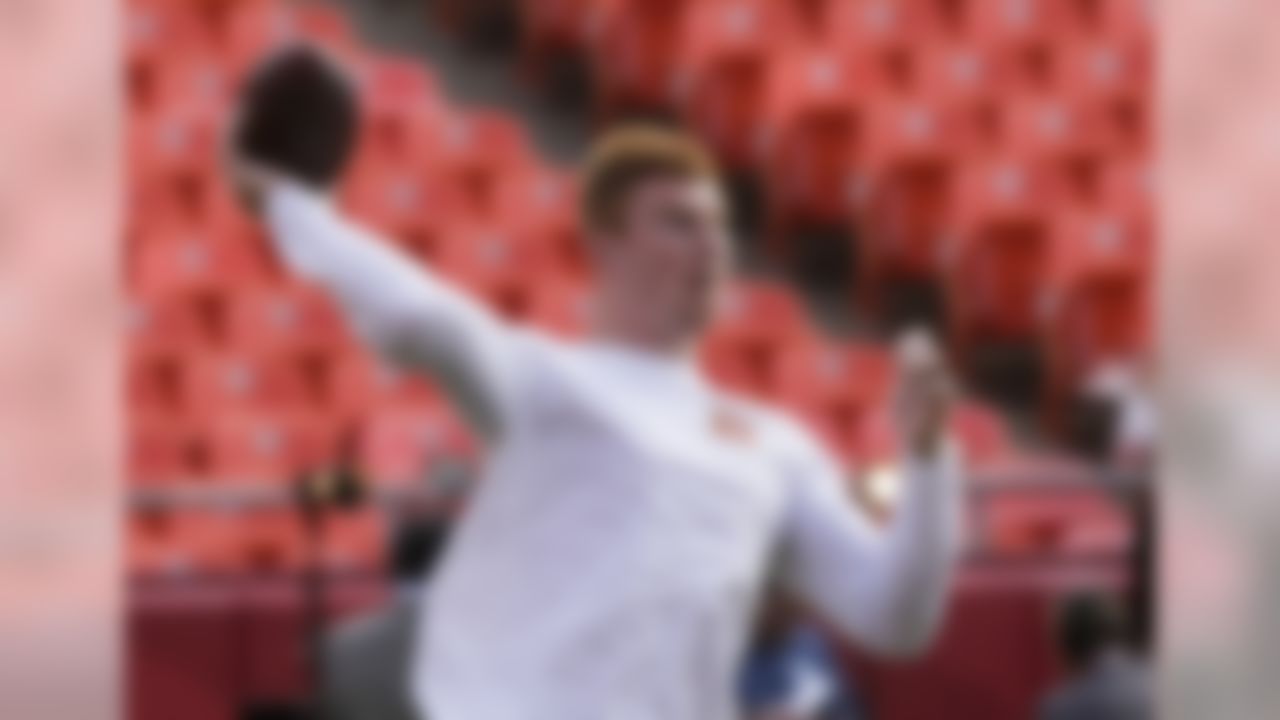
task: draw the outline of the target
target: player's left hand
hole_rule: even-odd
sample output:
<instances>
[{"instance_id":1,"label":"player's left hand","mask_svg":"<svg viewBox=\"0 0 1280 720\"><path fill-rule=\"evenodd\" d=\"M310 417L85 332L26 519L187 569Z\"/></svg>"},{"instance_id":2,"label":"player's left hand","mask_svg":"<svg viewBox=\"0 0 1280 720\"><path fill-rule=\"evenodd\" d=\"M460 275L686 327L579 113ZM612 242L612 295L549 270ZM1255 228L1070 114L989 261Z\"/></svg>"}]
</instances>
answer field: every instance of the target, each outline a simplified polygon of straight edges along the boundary
<instances>
[{"instance_id":1,"label":"player's left hand","mask_svg":"<svg viewBox=\"0 0 1280 720\"><path fill-rule=\"evenodd\" d=\"M933 335L924 329L912 329L903 333L897 342L898 378L894 401L895 418L904 448L913 458L931 459L940 452L947 436L949 415L956 393L954 379L942 351Z\"/></svg>"}]
</instances>

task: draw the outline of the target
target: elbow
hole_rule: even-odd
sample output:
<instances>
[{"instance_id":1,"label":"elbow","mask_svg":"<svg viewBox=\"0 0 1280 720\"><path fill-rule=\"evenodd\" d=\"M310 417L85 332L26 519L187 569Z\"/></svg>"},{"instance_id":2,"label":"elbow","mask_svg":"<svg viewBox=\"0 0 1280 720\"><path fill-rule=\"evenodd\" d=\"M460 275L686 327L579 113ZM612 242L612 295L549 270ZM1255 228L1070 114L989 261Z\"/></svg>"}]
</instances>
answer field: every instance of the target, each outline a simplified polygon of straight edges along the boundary
<instances>
[{"instance_id":1,"label":"elbow","mask_svg":"<svg viewBox=\"0 0 1280 720\"><path fill-rule=\"evenodd\" d=\"M881 656L887 659L899 661L908 661L920 659L931 649L937 636L939 623L932 619L926 622L915 620L909 622L903 621L889 624L879 641L877 650Z\"/></svg>"},{"instance_id":2,"label":"elbow","mask_svg":"<svg viewBox=\"0 0 1280 720\"><path fill-rule=\"evenodd\" d=\"M909 661L921 658L932 648L942 626L944 601L940 598L929 598L927 602L906 600L897 602L885 608L862 636L864 643L870 651L883 658L896 661Z\"/></svg>"}]
</instances>

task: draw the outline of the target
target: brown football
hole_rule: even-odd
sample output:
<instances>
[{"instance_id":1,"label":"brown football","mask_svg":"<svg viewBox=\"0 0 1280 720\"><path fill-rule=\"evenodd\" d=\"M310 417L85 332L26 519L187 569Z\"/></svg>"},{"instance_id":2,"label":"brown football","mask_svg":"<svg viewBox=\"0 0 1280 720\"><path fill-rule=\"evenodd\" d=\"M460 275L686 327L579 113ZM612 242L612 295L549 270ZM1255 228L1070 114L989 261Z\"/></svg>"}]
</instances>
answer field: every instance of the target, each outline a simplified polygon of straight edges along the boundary
<instances>
[{"instance_id":1,"label":"brown football","mask_svg":"<svg viewBox=\"0 0 1280 720\"><path fill-rule=\"evenodd\" d=\"M247 79L241 94L241 116L234 141L239 151L249 159L285 173L314 186L325 187L333 184L352 154L359 128L359 103L352 83L335 63L320 51L300 44L284 49L267 58Z\"/></svg>"}]
</instances>

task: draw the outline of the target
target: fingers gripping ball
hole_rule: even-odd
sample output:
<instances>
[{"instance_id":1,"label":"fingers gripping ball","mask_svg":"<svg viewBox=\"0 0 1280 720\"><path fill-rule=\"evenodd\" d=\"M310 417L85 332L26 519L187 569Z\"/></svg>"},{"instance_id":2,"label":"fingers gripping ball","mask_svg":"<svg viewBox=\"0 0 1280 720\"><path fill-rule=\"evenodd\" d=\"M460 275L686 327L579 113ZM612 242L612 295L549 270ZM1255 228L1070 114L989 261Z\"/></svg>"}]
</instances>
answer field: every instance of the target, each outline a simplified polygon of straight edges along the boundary
<instances>
[{"instance_id":1,"label":"fingers gripping ball","mask_svg":"<svg viewBox=\"0 0 1280 720\"><path fill-rule=\"evenodd\" d=\"M896 402L897 419L903 438L914 453L929 455L937 451L947 431L948 416L955 392L954 382L942 352L932 335L922 330L907 331L899 340L897 349L899 374Z\"/></svg>"},{"instance_id":2,"label":"fingers gripping ball","mask_svg":"<svg viewBox=\"0 0 1280 720\"><path fill-rule=\"evenodd\" d=\"M273 55L254 71L242 91L240 116L233 141L239 154L248 161L273 169L315 187L326 187L334 183L354 150L359 125L359 106L353 85L336 64L319 50L305 46L293 46Z\"/></svg>"}]
</instances>

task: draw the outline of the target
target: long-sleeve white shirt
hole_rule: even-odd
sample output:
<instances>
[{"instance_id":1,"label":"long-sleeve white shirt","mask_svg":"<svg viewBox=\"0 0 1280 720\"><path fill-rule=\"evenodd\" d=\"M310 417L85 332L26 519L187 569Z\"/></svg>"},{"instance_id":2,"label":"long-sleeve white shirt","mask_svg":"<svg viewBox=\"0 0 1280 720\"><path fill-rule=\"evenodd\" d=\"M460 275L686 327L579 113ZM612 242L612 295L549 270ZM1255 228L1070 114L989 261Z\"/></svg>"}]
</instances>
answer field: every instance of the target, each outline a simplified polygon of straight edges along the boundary
<instances>
[{"instance_id":1,"label":"long-sleeve white shirt","mask_svg":"<svg viewBox=\"0 0 1280 720\"><path fill-rule=\"evenodd\" d=\"M427 598L413 685L424 714L434 720L728 720L737 714L733 687L758 600L777 563L784 582L831 623L874 652L900 654L920 650L940 622L959 542L961 507L954 454L907 462L905 496L893 522L885 531L874 528L845 493L844 473L801 427L784 416L714 389L689 362L604 343L568 344L504 324L444 281L343 220L321 197L284 185L270 192L265 212L277 250L292 271L329 289L367 343L443 379L492 440L482 480Z\"/></svg>"}]
</instances>

